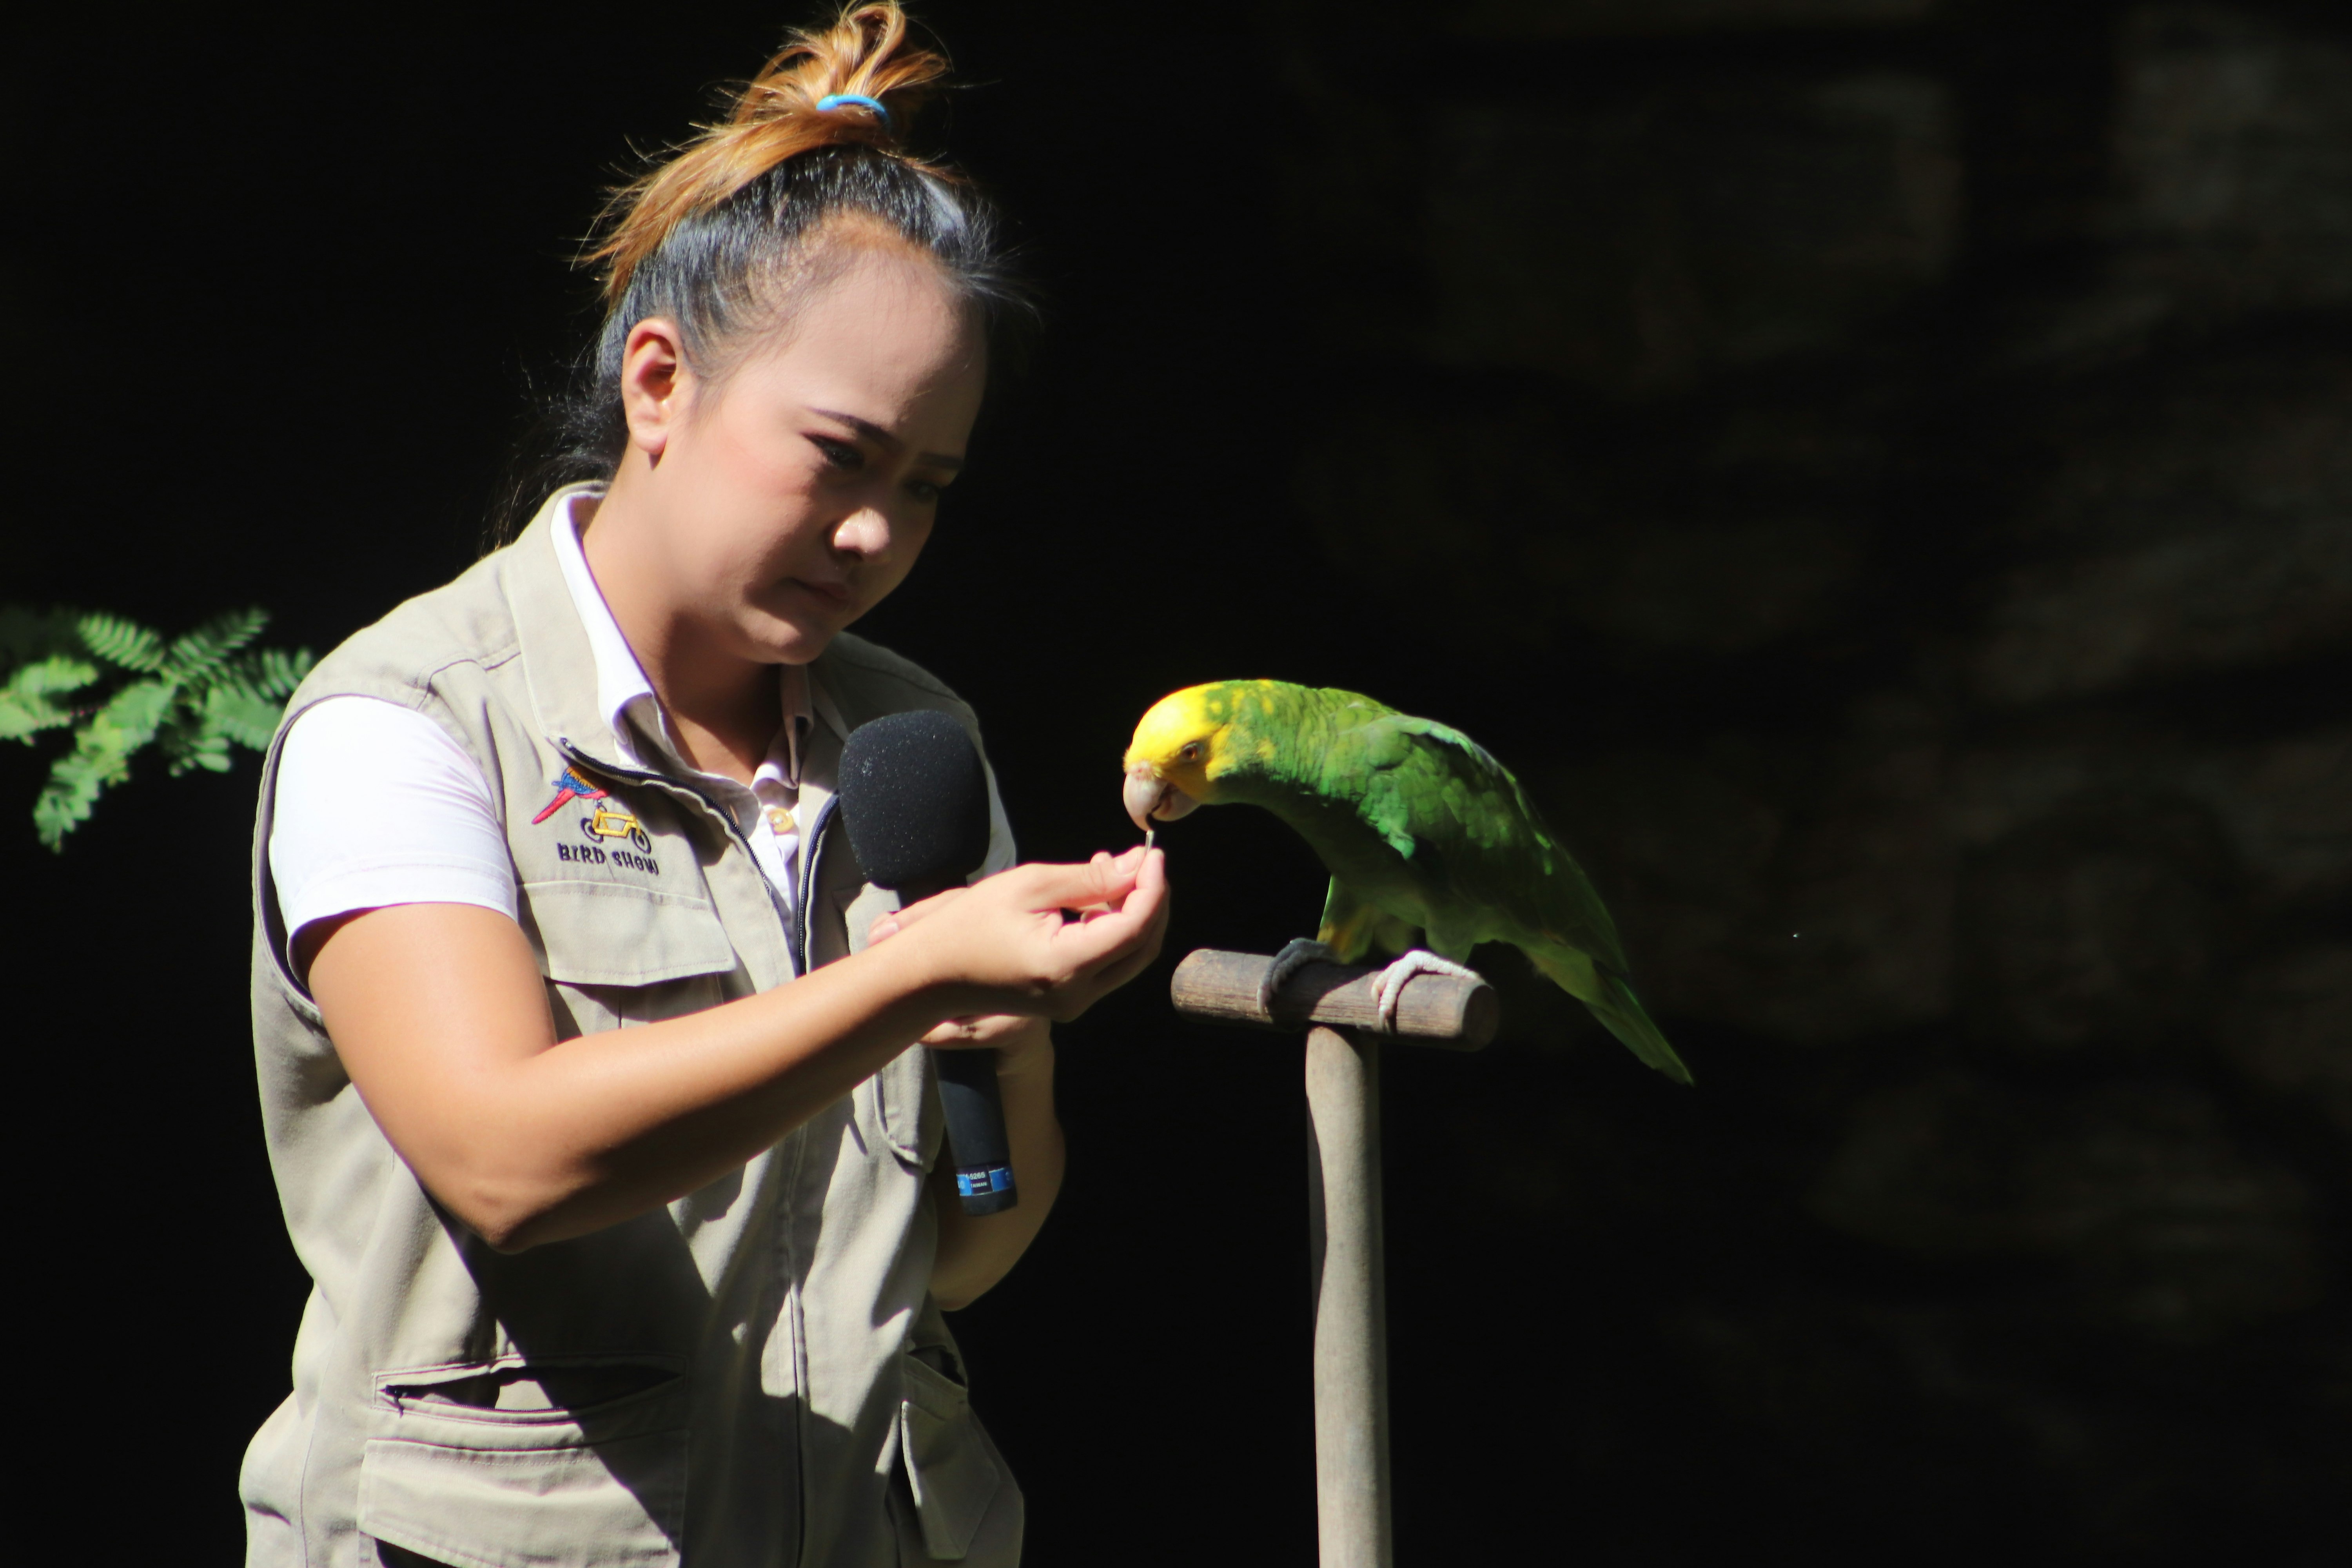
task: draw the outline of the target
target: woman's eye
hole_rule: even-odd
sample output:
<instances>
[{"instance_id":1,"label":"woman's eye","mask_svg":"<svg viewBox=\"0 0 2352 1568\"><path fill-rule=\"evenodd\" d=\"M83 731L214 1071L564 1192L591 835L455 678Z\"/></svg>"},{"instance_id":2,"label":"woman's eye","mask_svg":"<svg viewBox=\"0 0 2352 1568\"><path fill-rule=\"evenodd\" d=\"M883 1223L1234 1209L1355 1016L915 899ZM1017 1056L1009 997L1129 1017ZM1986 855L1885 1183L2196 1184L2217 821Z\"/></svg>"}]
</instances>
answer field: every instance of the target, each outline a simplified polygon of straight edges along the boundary
<instances>
[{"instance_id":1,"label":"woman's eye","mask_svg":"<svg viewBox=\"0 0 2352 1568\"><path fill-rule=\"evenodd\" d=\"M824 458L828 467L842 471L855 471L863 466L864 456L854 445L826 437L810 436L809 439Z\"/></svg>"}]
</instances>

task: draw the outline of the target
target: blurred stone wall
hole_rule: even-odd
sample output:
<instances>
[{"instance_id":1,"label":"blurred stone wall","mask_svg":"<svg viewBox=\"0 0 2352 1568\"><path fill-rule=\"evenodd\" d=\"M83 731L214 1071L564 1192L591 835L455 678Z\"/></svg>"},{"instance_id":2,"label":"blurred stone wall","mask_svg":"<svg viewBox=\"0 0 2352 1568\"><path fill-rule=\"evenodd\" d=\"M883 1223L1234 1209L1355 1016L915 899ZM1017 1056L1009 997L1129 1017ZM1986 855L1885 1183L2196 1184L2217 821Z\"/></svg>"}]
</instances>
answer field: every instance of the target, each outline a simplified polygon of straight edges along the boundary
<instances>
[{"instance_id":1,"label":"blurred stone wall","mask_svg":"<svg viewBox=\"0 0 2352 1568\"><path fill-rule=\"evenodd\" d=\"M1419 1151L1454 1173L1431 1209L1478 1215L1428 1255L1586 1331L1645 1334L1680 1378L1675 1394L1558 1372L1566 1452L1675 1439L1696 1491L1776 1491L1801 1537L1843 1509L1929 1561L1962 1545L2133 1561L2339 1562L2352 1488L2346 1261L2352 1120L2352 8L2247 5L1930 4L1930 0L1477 0L1448 8L1286 9L1280 236L1327 396L1296 471L1297 494L1349 589L1419 635L1453 716L1499 733L1619 912L1643 994L1697 1058L1708 1111L1661 1110L1614 1077L1564 1079L1540 1052L1496 1058L1489 1104ZM1558 1002L1522 984L1509 998L1526 1037L1575 1026ZM1708 1183L1746 1183L1748 1224L1690 1234L1722 1200ZM1594 1278L1635 1304L1592 1315Z\"/></svg>"}]
</instances>

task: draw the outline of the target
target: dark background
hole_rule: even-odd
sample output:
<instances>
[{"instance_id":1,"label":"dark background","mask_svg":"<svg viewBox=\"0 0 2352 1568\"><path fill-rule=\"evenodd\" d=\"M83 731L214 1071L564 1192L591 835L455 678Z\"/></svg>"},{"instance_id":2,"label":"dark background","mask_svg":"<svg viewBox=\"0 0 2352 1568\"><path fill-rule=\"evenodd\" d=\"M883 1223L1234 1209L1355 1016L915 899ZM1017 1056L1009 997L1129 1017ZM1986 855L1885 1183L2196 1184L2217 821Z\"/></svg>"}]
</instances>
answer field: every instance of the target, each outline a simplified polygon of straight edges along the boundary
<instances>
[{"instance_id":1,"label":"dark background","mask_svg":"<svg viewBox=\"0 0 2352 1568\"><path fill-rule=\"evenodd\" d=\"M1401 1560L1706 1563L1757 1558L2315 1564L2343 1560L2352 1376L2345 1273L2352 1095L2352 22L2339 6L1900 0L1480 0L1441 7L1298 3L1252 6L928 5L975 87L952 108L951 146L1021 220L1052 319L1033 372L1001 393L923 569L865 628L941 672L979 706L1028 853L1059 858L1128 841L1114 764L1136 716L1179 684L1257 674L1355 687L1481 737L1543 800L1619 913L1645 995L1699 1075L1693 1091L1651 1076L1502 952L1509 1037L1480 1058L1391 1053L1388 1181ZM147 23L98 6L55 12L16 47L12 510L0 598L107 605L177 630L234 604L272 607L276 639L321 648L467 563L530 400L593 326L571 251L627 151L671 139L772 47L792 7L715 5L446 20L344 9L289 27L197 10ZM25 819L46 756L0 759L19 895L12 1137L22 1152L14 1292L49 1474L103 1481L94 1507L31 1509L58 1542L173 1542L189 1562L231 1559L241 1445L278 1398L305 1282L282 1237L258 1135L244 1014L252 773L131 784L52 859ZM962 1321L983 1410L1031 1493L1033 1563L1307 1562L1312 1551L1301 1089L1293 1044L1176 1023L1155 974L1064 1035L1073 1184L1033 1258ZM1180 909L1172 944L1270 948L1314 923L1320 876L1272 819L1234 811L1171 832Z\"/></svg>"}]
</instances>

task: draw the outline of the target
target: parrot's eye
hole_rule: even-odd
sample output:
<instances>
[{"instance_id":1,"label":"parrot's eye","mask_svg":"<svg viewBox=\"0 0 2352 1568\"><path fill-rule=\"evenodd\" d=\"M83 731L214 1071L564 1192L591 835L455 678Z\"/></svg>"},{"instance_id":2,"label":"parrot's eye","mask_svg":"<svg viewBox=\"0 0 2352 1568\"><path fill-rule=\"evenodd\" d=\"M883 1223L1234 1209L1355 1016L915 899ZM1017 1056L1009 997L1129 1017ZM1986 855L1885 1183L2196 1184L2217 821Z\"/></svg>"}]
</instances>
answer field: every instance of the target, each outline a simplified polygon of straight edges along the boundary
<instances>
[{"instance_id":1,"label":"parrot's eye","mask_svg":"<svg viewBox=\"0 0 2352 1568\"><path fill-rule=\"evenodd\" d=\"M1202 753L1200 742L1188 742L1180 749L1179 755L1180 760L1185 763L1194 763L1200 760Z\"/></svg>"}]
</instances>

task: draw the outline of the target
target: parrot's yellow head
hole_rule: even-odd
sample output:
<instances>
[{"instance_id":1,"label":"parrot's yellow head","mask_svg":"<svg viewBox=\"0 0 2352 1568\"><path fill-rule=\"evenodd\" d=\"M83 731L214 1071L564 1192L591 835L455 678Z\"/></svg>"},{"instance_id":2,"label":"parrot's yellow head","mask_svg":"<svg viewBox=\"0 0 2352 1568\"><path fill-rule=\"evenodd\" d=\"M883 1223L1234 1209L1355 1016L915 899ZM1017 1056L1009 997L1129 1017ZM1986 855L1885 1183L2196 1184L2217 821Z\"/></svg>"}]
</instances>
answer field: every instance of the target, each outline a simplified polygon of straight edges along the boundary
<instances>
[{"instance_id":1,"label":"parrot's yellow head","mask_svg":"<svg viewBox=\"0 0 2352 1568\"><path fill-rule=\"evenodd\" d=\"M1229 703L1222 699L1229 682L1187 688L1161 699L1141 718L1125 756L1123 798L1127 811L1139 826L1148 830L1152 821L1171 821L1216 798L1215 779L1227 766L1224 746L1233 723Z\"/></svg>"}]
</instances>

